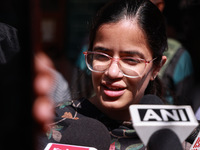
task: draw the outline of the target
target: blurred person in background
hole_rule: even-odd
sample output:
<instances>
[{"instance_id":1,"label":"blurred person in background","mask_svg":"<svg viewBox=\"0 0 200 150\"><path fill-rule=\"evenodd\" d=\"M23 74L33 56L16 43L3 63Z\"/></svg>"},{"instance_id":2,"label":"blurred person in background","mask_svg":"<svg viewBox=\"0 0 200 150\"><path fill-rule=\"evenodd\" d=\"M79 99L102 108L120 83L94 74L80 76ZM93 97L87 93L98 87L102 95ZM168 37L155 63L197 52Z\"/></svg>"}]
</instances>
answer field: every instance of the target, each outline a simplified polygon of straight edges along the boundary
<instances>
[{"instance_id":1,"label":"blurred person in background","mask_svg":"<svg viewBox=\"0 0 200 150\"><path fill-rule=\"evenodd\" d=\"M168 41L167 39L168 45L168 50L164 52L164 55L166 55L168 59L167 59L166 63L161 70L159 74L160 79L161 78L167 89L166 98L169 104L185 105L191 105L192 107L193 100L192 95L192 91L194 88L194 70L192 58L189 52L179 40L178 38L180 25L178 19L182 18L181 17L181 14L179 9L179 5L180 1L162 0L151 0L159 9L164 15L166 20L167 31Z\"/></svg>"}]
</instances>

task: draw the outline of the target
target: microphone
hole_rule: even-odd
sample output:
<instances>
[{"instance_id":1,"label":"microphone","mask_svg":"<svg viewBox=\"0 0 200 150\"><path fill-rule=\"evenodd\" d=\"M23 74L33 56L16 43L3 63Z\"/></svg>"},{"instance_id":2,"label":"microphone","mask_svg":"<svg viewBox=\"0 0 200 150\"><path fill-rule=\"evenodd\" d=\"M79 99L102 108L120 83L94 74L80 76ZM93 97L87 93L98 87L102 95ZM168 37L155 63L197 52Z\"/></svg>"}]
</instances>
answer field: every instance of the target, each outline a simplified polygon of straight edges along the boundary
<instances>
[{"instance_id":1,"label":"microphone","mask_svg":"<svg viewBox=\"0 0 200 150\"><path fill-rule=\"evenodd\" d=\"M148 150L183 150L182 145L180 142L180 141L178 137L172 130L168 129L162 129L160 130L159 130L154 133L153 134L150 138L149 142L148 143L148 147L147 145Z\"/></svg>"},{"instance_id":2,"label":"microphone","mask_svg":"<svg viewBox=\"0 0 200 150\"><path fill-rule=\"evenodd\" d=\"M178 138L179 139L175 142L180 143L184 141L191 133L198 124L191 106L187 106L163 105L163 103L161 99L154 95L145 95L141 100L140 104L136 105L135 104L130 106L129 109L131 117L133 123L133 127L134 127L143 144L147 146L149 141L150 141L153 136L153 134L157 132L161 132L159 134L163 133L162 129L168 129L170 133L166 133L173 137L173 140L174 139L178 139L175 137L177 136ZM164 136L167 144L169 138L164 135L163 134L163 138ZM173 132L176 136L173 136Z\"/></svg>"},{"instance_id":3,"label":"microphone","mask_svg":"<svg viewBox=\"0 0 200 150\"><path fill-rule=\"evenodd\" d=\"M174 150L182 150L182 146L180 142L178 137L177 136L172 130L166 129L161 129L152 134L149 140L148 145L148 150L169 150L167 149ZM164 103L158 96L150 94L147 95L146 95L140 100L139 104L151 104L155 105L164 104ZM167 136L167 141L166 139Z\"/></svg>"},{"instance_id":4,"label":"microphone","mask_svg":"<svg viewBox=\"0 0 200 150\"><path fill-rule=\"evenodd\" d=\"M83 116L81 118L74 120L76 119L67 119L60 123L60 125L64 126L63 129L65 130L59 131L63 134L62 135L61 139L56 141L55 139L48 139L46 135L44 134L38 136L37 141L37 150L45 150L51 150L55 148L60 149L67 149L86 150L84 149L88 148L88 150L92 150L96 149L101 150L105 150L109 149L110 145L111 138L108 130L104 125L104 124L99 121L95 119ZM60 136L60 133L56 133L59 134ZM56 136L55 134L54 137Z\"/></svg>"},{"instance_id":5,"label":"microphone","mask_svg":"<svg viewBox=\"0 0 200 150\"><path fill-rule=\"evenodd\" d=\"M93 147L99 150L104 150L109 149L110 145L110 142L111 138L107 128L104 125L104 124L99 121L92 118L87 117L84 117L80 118L78 120L68 119L69 123L69 125L66 129L61 138L60 143L67 144L82 146Z\"/></svg>"},{"instance_id":6,"label":"microphone","mask_svg":"<svg viewBox=\"0 0 200 150\"><path fill-rule=\"evenodd\" d=\"M92 147L80 146L74 145L64 144L52 143L48 143L44 150L98 150L96 148Z\"/></svg>"}]
</instances>

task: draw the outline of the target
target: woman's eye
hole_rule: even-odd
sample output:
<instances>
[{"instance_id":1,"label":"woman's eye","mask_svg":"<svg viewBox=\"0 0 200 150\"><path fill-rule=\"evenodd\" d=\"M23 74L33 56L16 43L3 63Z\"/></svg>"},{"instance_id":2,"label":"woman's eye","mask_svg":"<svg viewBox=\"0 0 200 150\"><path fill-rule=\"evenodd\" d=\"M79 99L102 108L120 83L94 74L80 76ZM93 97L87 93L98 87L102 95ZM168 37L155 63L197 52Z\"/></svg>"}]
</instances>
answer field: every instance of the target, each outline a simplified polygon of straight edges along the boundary
<instances>
[{"instance_id":1,"label":"woman's eye","mask_svg":"<svg viewBox=\"0 0 200 150\"><path fill-rule=\"evenodd\" d=\"M125 58L124 57L123 62L128 64L131 65L135 65L139 63L140 63L139 59L131 58Z\"/></svg>"},{"instance_id":2,"label":"woman's eye","mask_svg":"<svg viewBox=\"0 0 200 150\"><path fill-rule=\"evenodd\" d=\"M107 56L99 54L96 54L94 57L95 60L104 61L109 59Z\"/></svg>"}]
</instances>

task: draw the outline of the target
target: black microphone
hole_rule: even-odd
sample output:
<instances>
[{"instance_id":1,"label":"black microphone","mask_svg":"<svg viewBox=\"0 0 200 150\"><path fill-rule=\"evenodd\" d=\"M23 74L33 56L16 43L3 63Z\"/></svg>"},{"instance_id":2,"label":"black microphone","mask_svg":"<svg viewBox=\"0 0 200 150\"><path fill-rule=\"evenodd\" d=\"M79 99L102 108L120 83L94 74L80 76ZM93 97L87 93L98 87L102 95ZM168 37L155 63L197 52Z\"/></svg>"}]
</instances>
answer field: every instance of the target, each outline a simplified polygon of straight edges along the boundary
<instances>
[{"instance_id":1,"label":"black microphone","mask_svg":"<svg viewBox=\"0 0 200 150\"><path fill-rule=\"evenodd\" d=\"M172 130L168 129L163 129L159 130L154 133L153 134L150 138L149 142L148 143L147 149L150 150L183 150L182 145L178 137Z\"/></svg>"},{"instance_id":2,"label":"black microphone","mask_svg":"<svg viewBox=\"0 0 200 150\"><path fill-rule=\"evenodd\" d=\"M144 95L140 101L139 104L147 104L158 105L162 104L161 105L165 103L158 97L158 96L150 94L146 94L148 95Z\"/></svg>"},{"instance_id":3,"label":"black microphone","mask_svg":"<svg viewBox=\"0 0 200 150\"><path fill-rule=\"evenodd\" d=\"M99 150L105 150L109 149L110 145L110 142L111 138L108 130L104 125L104 124L99 121L92 118L84 117L82 117L77 120L69 119L70 124L69 125L66 129L62 136L60 143L65 144L69 144L73 145L84 146L93 147Z\"/></svg>"}]
</instances>

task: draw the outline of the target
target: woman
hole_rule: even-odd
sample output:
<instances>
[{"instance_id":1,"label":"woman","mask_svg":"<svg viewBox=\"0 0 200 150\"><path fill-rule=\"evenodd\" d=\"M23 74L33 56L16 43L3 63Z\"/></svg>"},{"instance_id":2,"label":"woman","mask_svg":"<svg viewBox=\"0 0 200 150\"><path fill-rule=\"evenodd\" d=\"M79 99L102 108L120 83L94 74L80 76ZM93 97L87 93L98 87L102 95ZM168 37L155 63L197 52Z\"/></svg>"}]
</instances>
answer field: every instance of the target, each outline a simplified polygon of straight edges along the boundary
<instances>
[{"instance_id":1,"label":"woman","mask_svg":"<svg viewBox=\"0 0 200 150\"><path fill-rule=\"evenodd\" d=\"M110 149L124 149L131 148L144 149L144 147L131 125L131 120L129 112L129 106L132 104L137 104L145 94L155 94L161 97L161 87L157 75L167 58L162 54L167 48L167 38L165 32L165 26L161 12L148 0L114 0L105 5L97 14L91 28L90 37L89 50L84 53L86 60L87 67L92 71L92 80L95 93L93 97L89 99L84 98L61 105L56 111L56 122L51 127L48 136L50 142L60 142L66 129L65 122L71 119L78 120L85 116L96 119L103 123L109 131L111 136ZM67 143L71 145L75 143Z\"/></svg>"}]
</instances>

